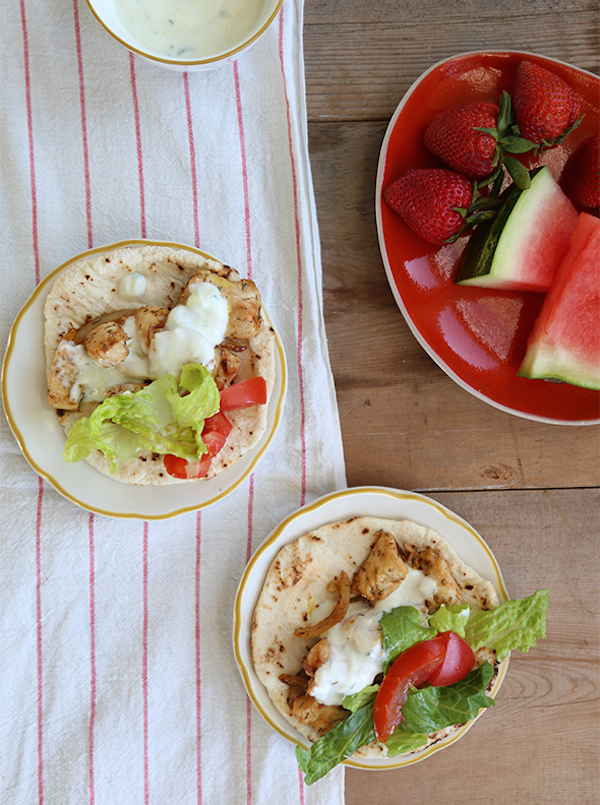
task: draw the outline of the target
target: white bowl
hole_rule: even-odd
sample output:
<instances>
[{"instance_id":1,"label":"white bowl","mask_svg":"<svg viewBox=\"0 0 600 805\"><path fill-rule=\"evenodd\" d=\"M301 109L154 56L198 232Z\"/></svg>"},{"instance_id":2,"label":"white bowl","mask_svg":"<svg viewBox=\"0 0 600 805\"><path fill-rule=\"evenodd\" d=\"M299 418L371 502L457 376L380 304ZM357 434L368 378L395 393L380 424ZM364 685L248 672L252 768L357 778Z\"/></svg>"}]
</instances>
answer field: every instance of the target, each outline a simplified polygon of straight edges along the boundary
<instances>
[{"instance_id":1,"label":"white bowl","mask_svg":"<svg viewBox=\"0 0 600 805\"><path fill-rule=\"evenodd\" d=\"M284 0L262 0L262 6L257 17L246 31L235 41L229 41L225 46L219 46L217 37L213 37L214 52L197 54L186 58L182 54L166 55L154 46L144 41L126 27L117 8L118 0L87 0L90 9L99 22L114 39L129 50L151 62L168 69L179 71L194 71L212 69L222 64L234 61L262 35L276 17ZM137 0L141 11L147 6L142 0ZM203 0L210 5L213 0Z\"/></svg>"}]
</instances>

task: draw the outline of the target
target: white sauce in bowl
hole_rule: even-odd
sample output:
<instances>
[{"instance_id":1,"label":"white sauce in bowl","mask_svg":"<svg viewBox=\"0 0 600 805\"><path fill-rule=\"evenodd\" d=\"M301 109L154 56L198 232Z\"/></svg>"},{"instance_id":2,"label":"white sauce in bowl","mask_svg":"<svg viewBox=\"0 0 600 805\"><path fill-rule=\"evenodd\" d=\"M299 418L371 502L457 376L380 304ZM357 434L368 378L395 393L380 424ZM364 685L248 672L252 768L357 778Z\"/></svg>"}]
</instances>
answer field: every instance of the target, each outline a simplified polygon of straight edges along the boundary
<instances>
[{"instance_id":1,"label":"white sauce in bowl","mask_svg":"<svg viewBox=\"0 0 600 805\"><path fill-rule=\"evenodd\" d=\"M204 58L236 48L251 34L258 21L264 6L264 0L115 0L115 8L122 24L128 33L144 47L160 55L178 59L191 60Z\"/></svg>"}]
</instances>

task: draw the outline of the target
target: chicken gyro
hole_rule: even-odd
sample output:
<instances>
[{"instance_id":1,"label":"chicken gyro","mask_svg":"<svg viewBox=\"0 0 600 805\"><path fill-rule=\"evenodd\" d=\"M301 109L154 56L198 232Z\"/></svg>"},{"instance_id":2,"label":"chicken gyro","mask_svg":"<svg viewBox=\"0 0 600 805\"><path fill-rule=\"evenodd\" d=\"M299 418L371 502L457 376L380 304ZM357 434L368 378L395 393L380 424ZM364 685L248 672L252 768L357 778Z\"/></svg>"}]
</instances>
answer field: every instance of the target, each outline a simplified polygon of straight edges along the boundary
<instances>
[{"instance_id":1,"label":"chicken gyro","mask_svg":"<svg viewBox=\"0 0 600 805\"><path fill-rule=\"evenodd\" d=\"M85 459L101 472L125 483L165 485L212 477L230 466L259 441L267 426L267 405L275 380L274 332L263 309L258 288L232 268L193 251L163 246L124 247L80 260L63 271L54 282L44 307L48 400L68 436L63 456L69 463Z\"/></svg>"},{"instance_id":2,"label":"chicken gyro","mask_svg":"<svg viewBox=\"0 0 600 805\"><path fill-rule=\"evenodd\" d=\"M525 599L500 603L495 587L462 561L447 541L430 529L409 521L362 516L324 526L283 547L271 563L254 613L250 646L255 671L278 712L313 744L308 749L298 746L295 753L309 785L346 758L383 758L419 752L448 738L495 701L490 696L501 661L514 649L526 651L545 635L547 590Z\"/></svg>"}]
</instances>

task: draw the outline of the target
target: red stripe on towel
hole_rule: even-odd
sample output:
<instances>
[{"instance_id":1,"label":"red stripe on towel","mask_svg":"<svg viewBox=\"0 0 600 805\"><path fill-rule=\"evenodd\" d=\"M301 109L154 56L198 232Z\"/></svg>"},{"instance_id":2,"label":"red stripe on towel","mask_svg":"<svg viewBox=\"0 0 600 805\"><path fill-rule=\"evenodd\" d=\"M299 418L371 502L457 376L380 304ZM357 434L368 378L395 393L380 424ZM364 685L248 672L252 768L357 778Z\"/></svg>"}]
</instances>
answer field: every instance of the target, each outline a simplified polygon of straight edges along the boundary
<instances>
[{"instance_id":1,"label":"red stripe on towel","mask_svg":"<svg viewBox=\"0 0 600 805\"><path fill-rule=\"evenodd\" d=\"M130 75L134 113L138 167L139 188L140 198L141 236L144 240L146 237L145 195L141 135L140 120L134 60L133 54L129 53L130 67Z\"/></svg>"},{"instance_id":2,"label":"red stripe on towel","mask_svg":"<svg viewBox=\"0 0 600 805\"><path fill-rule=\"evenodd\" d=\"M79 16L78 7L78 0L73 0L73 8L79 82L83 152L85 187L85 204L87 225L88 243L88 248L92 248L93 242L91 208L91 194L87 127L84 84L82 58Z\"/></svg>"},{"instance_id":3,"label":"red stripe on towel","mask_svg":"<svg viewBox=\"0 0 600 805\"><path fill-rule=\"evenodd\" d=\"M39 805L42 805L44 796L43 787L43 684L42 629L41 586L41 522L43 495L43 483L42 478L38 478L38 492L36 526L36 638L37 660L37 693L38 747L38 789Z\"/></svg>"},{"instance_id":4,"label":"red stripe on towel","mask_svg":"<svg viewBox=\"0 0 600 805\"><path fill-rule=\"evenodd\" d=\"M201 512L197 512L196 521L196 557L195 580L195 636L196 680L196 752L197 774L197 804L201 805L202 801L201 732L201 644L200 615L201 545Z\"/></svg>"},{"instance_id":5,"label":"red stripe on towel","mask_svg":"<svg viewBox=\"0 0 600 805\"><path fill-rule=\"evenodd\" d=\"M40 277L38 233L37 206L37 194L34 151L31 94L29 51L27 28L25 10L25 0L21 0L20 6L23 41L26 102L30 172L30 182L32 209L32 242L34 259L35 283L39 285Z\"/></svg>"},{"instance_id":6,"label":"red stripe on towel","mask_svg":"<svg viewBox=\"0 0 600 805\"><path fill-rule=\"evenodd\" d=\"M43 805L44 795L43 778L43 673L42 634L41 577L41 520L44 489L43 480L39 476L37 502L35 548L36 582L36 649L37 671L37 704L38 804ZM39 285L40 277L37 206L37 191L33 134L33 122L31 96L31 82L28 35L25 8L25 0L21 0L20 5L24 63L25 91L29 156L31 202L32 206L32 244L34 261L35 285Z\"/></svg>"},{"instance_id":7,"label":"red stripe on towel","mask_svg":"<svg viewBox=\"0 0 600 805\"><path fill-rule=\"evenodd\" d=\"M148 753L148 523L144 521L143 530L143 562L142 571L143 593L142 651L142 683L143 705L143 764L144 798L145 805L149 804L149 776Z\"/></svg>"},{"instance_id":8,"label":"red stripe on towel","mask_svg":"<svg viewBox=\"0 0 600 805\"><path fill-rule=\"evenodd\" d=\"M196 169L196 164L195 147L193 133L189 84L189 77L187 72L183 72L185 102L187 119L188 134L190 157L190 163L192 187L194 226L194 244L198 249L200 245L198 209L198 195Z\"/></svg>"},{"instance_id":9,"label":"red stripe on towel","mask_svg":"<svg viewBox=\"0 0 600 805\"><path fill-rule=\"evenodd\" d=\"M306 436L305 431L306 417L304 391L303 356L303 303L301 246L298 207L298 195L296 169L293 148L290 110L285 70L283 40L284 6L281 7L279 22L279 53L286 106L289 152L293 186L297 267L298 316L297 333L297 364L299 383L300 411L301 472L301 494L300 503L304 506L306 495Z\"/></svg>"},{"instance_id":10,"label":"red stripe on towel","mask_svg":"<svg viewBox=\"0 0 600 805\"><path fill-rule=\"evenodd\" d=\"M249 198L248 185L247 161L246 156L241 97L239 81L239 73L237 61L233 61L233 66L234 80L238 121L242 167L242 175L244 206L244 212L246 243L247 267L247 278L252 280L252 256L251 247L250 224Z\"/></svg>"},{"instance_id":11,"label":"red stripe on towel","mask_svg":"<svg viewBox=\"0 0 600 805\"><path fill-rule=\"evenodd\" d=\"M89 585L90 605L90 708L89 731L89 805L94 805L95 799L94 756L94 733L96 710L96 655L95 632L95 557L94 534L94 516L92 513L89 518L89 573L90 581Z\"/></svg>"}]
</instances>

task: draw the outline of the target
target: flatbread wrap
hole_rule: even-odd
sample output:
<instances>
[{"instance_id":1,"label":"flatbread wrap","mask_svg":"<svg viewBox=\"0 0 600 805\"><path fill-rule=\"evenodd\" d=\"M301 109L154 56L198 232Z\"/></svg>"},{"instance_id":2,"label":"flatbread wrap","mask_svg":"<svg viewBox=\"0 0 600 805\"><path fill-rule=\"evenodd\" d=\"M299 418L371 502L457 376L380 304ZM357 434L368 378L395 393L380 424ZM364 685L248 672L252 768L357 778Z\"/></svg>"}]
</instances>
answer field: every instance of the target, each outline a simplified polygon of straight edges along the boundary
<instances>
[{"instance_id":1,"label":"flatbread wrap","mask_svg":"<svg viewBox=\"0 0 600 805\"><path fill-rule=\"evenodd\" d=\"M62 272L55 281L45 303L45 341L48 399L68 437L64 455L69 462L84 458L100 472L124 483L166 485L213 477L232 465L260 441L267 425L267 406L275 381L275 335L254 282L241 278L237 270L191 250L153 245L125 247L81 259Z\"/></svg>"},{"instance_id":2,"label":"flatbread wrap","mask_svg":"<svg viewBox=\"0 0 600 805\"><path fill-rule=\"evenodd\" d=\"M308 750L297 747L296 753L307 783L313 782L346 757L383 758L400 754L418 753L447 738L494 701L489 697L500 663L514 647L525 651L544 635L547 594L542 592L522 601L501 603L493 584L467 565L437 532L411 521L362 516L324 526L284 546L271 563L253 616L250 648L255 671L278 712L314 745ZM458 634L473 660L459 681L453 682L443 659L422 680L418 691L409 677L406 687L409 699L385 743L377 738L377 703L400 658L444 639ZM428 697L436 716L428 721L419 711L421 695ZM452 708L463 716L442 719L447 696L454 696ZM520 624L501 636L493 621ZM482 639L481 618L489 628ZM437 676L436 685L427 681Z\"/></svg>"}]
</instances>

